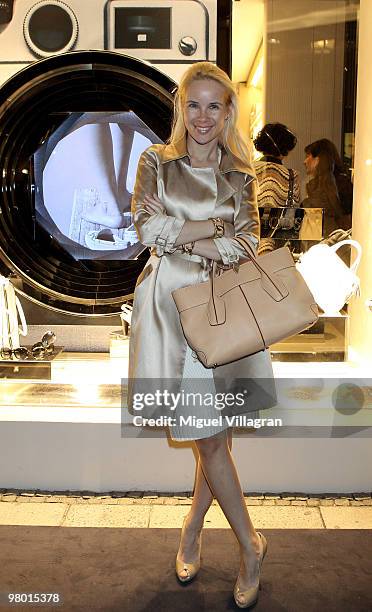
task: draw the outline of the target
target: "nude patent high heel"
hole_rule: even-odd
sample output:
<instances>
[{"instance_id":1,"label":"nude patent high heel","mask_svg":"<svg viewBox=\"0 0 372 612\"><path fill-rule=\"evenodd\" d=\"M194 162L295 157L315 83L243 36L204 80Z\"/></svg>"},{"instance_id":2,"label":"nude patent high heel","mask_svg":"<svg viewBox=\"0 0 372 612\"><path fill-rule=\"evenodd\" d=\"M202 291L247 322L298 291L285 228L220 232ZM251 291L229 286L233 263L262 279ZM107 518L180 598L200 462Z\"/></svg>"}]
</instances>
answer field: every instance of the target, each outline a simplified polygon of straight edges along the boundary
<instances>
[{"instance_id":1,"label":"nude patent high heel","mask_svg":"<svg viewBox=\"0 0 372 612\"><path fill-rule=\"evenodd\" d=\"M179 580L184 583L189 582L195 577L200 568L201 544L201 530L198 537L198 559L194 562L189 563L182 561L178 558L178 553L176 559L176 573ZM181 541L185 525L186 518L185 516L183 523L181 533ZM187 572L187 576L181 575L184 570Z\"/></svg>"},{"instance_id":2,"label":"nude patent high heel","mask_svg":"<svg viewBox=\"0 0 372 612\"><path fill-rule=\"evenodd\" d=\"M257 601L258 597L258 593L260 586L259 577L256 585L245 590L241 590L238 586L238 579L236 582L234 588L234 597L236 605L240 608L247 608L254 605ZM258 532L257 533L261 541L262 549L259 562L259 572L260 572L262 563L266 553L267 549L267 542L265 537L262 533Z\"/></svg>"}]
</instances>

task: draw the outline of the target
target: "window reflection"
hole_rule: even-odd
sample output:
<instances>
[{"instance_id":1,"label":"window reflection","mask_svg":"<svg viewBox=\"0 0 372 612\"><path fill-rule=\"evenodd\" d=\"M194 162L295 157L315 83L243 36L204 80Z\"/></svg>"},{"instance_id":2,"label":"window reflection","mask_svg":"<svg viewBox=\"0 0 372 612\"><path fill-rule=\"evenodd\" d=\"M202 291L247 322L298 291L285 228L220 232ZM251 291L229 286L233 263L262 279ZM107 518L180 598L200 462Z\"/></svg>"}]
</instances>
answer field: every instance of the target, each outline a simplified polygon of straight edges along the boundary
<instances>
[{"instance_id":1,"label":"window reflection","mask_svg":"<svg viewBox=\"0 0 372 612\"><path fill-rule=\"evenodd\" d=\"M358 38L359 0L242 0L233 3L232 62L232 79L237 83L241 109L241 127L253 143L266 125L285 125L295 136L298 142L291 148L282 147L283 141L276 127L268 132L275 144L268 139L252 151L260 188L259 194L261 237L258 253L263 256L273 250L285 246L289 246L296 262L310 247L321 242L330 246L350 238L352 232L353 180ZM346 356L345 345L347 315L347 303L339 317L321 317L315 327L270 348L274 359L294 361L344 360ZM350 248L342 246L337 254L350 266ZM294 184L291 197L289 169L293 170Z\"/></svg>"},{"instance_id":2,"label":"window reflection","mask_svg":"<svg viewBox=\"0 0 372 612\"><path fill-rule=\"evenodd\" d=\"M234 4L233 25L233 79L238 83L240 100L243 114L242 126L251 139L255 139L265 124L278 122L287 126L297 136L297 145L282 163L288 168L292 168L299 177L301 206L324 209L324 239L336 229L348 230L351 226L352 182L354 155L357 47L359 0L326 0L320 3L315 0L243 0ZM339 156L326 176L321 158L319 176L308 171L305 149L314 143L324 139L332 143ZM255 160L262 159L262 152L253 150ZM334 195L328 197L333 189Z\"/></svg>"}]
</instances>

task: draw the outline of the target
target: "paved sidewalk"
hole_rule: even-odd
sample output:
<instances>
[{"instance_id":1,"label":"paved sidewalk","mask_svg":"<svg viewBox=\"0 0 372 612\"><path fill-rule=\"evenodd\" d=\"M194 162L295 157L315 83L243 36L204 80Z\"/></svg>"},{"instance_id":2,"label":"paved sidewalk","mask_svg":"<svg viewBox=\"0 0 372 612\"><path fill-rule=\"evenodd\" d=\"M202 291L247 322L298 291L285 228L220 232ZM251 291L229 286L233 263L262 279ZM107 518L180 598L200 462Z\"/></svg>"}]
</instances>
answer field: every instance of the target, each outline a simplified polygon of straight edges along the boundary
<instances>
[{"instance_id":1,"label":"paved sidewalk","mask_svg":"<svg viewBox=\"0 0 372 612\"><path fill-rule=\"evenodd\" d=\"M192 502L192 496L189 492L174 494L131 491L127 492L111 492L107 494L97 494L86 491L64 491L60 492L7 490L2 489L0 500L0 525L62 526L71 527L106 527L121 528L125 527L148 528L180 528ZM332 494L270 493L245 495L246 504L255 527L262 529L284 528L323 529L372 529L372 500L371 493L353 493L341 495ZM215 499L212 504L205 518L204 527L209 528L231 528Z\"/></svg>"}]
</instances>

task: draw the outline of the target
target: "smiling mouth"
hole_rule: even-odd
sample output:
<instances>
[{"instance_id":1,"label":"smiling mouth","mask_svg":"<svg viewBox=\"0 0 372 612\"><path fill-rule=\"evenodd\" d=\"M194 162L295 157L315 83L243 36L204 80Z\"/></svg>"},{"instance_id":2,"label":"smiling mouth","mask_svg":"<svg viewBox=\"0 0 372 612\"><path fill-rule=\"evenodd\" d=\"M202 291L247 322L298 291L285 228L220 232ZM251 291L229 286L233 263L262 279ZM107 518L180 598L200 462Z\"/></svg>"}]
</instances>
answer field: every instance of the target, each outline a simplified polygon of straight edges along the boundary
<instances>
[{"instance_id":1,"label":"smiling mouth","mask_svg":"<svg viewBox=\"0 0 372 612\"><path fill-rule=\"evenodd\" d=\"M202 134L205 134L211 130L213 126L205 127L201 127L195 126L195 129Z\"/></svg>"}]
</instances>

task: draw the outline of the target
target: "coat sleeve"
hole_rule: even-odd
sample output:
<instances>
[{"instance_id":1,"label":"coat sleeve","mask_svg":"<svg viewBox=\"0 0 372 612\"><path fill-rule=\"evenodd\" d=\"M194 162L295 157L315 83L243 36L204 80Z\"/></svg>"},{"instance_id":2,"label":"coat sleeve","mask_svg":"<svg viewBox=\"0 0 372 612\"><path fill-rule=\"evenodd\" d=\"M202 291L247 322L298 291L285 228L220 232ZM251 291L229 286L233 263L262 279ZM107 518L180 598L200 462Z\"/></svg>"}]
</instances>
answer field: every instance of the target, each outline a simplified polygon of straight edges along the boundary
<instances>
[{"instance_id":1,"label":"coat sleeve","mask_svg":"<svg viewBox=\"0 0 372 612\"><path fill-rule=\"evenodd\" d=\"M259 213L257 201L258 187L257 179L249 175L245 175L244 183L234 215L235 236L242 236L248 238L249 242L252 246L252 254L256 257L260 236L260 226ZM213 240L221 256L223 265L231 268L237 265L240 259L247 259L247 254L241 245L232 238L228 238L224 236Z\"/></svg>"},{"instance_id":2,"label":"coat sleeve","mask_svg":"<svg viewBox=\"0 0 372 612\"><path fill-rule=\"evenodd\" d=\"M147 149L141 155L138 164L135 185L131 205L131 209L134 225L140 242L146 246L151 247L155 247L157 255L161 256L165 253L171 253L175 251L174 243L179 235L186 220L181 219L162 213L151 214L144 208L143 203L145 194L158 193L157 186L158 163L155 154Z\"/></svg>"}]
</instances>

